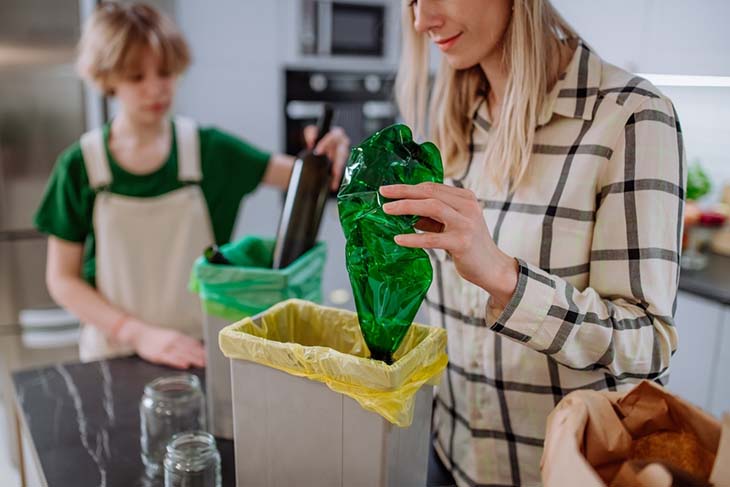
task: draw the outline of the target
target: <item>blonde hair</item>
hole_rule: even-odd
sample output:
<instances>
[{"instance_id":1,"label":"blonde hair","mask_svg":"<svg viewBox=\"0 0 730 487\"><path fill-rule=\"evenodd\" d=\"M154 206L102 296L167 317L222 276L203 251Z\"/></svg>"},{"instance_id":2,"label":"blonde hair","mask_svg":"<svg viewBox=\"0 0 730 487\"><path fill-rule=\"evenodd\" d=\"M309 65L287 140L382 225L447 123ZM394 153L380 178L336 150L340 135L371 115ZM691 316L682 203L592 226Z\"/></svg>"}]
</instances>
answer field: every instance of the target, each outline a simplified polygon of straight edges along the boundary
<instances>
[{"instance_id":1,"label":"blonde hair","mask_svg":"<svg viewBox=\"0 0 730 487\"><path fill-rule=\"evenodd\" d=\"M490 142L485 152L489 180L496 185L513 189L518 185L526 171L532 148L538 117L546 99L549 80L556 75L551 72L550 59L559 59L559 42L578 36L547 0L514 0L512 16L506 32L503 55L509 74L499 119L490 135ZM437 74L429 102L428 63L428 37L415 32L413 10L406 1L403 6L403 52L396 82L396 98L405 121L414 127L417 135L430 137L441 150L447 176L454 177L462 171L469 155L469 133L472 122L469 111L474 107L481 89L486 87L486 78L479 65L456 71L443 58ZM426 116L427 107L430 113Z\"/></svg>"},{"instance_id":2,"label":"blonde hair","mask_svg":"<svg viewBox=\"0 0 730 487\"><path fill-rule=\"evenodd\" d=\"M162 70L173 75L181 74L190 63L190 51L183 36L173 21L153 8L143 4L124 5L116 2L105 2L100 4L84 26L78 46L77 72L85 79L95 84L106 93L112 93L110 82L114 77L122 76L137 68L145 51L149 48L160 60Z\"/></svg>"}]
</instances>

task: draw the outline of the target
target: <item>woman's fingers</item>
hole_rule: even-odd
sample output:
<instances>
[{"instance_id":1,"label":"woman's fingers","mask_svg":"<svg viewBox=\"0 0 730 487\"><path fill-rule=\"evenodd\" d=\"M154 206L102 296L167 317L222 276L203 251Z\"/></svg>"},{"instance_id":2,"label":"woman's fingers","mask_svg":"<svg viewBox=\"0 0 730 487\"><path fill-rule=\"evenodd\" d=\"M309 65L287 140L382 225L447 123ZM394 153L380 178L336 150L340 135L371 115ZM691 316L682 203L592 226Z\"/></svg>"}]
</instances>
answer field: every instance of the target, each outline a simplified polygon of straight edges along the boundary
<instances>
[{"instance_id":1,"label":"woman's fingers","mask_svg":"<svg viewBox=\"0 0 730 487\"><path fill-rule=\"evenodd\" d=\"M383 210L386 214L393 215L413 215L425 217L448 226L458 225L463 222L464 217L458 213L455 209L442 201L437 199L404 199L387 203L383 205Z\"/></svg>"},{"instance_id":2,"label":"woman's fingers","mask_svg":"<svg viewBox=\"0 0 730 487\"><path fill-rule=\"evenodd\" d=\"M458 211L478 205L478 201L472 192L468 190L435 183L421 183L416 185L398 185L382 186L379 191L384 197L395 200L408 199L436 199L444 202Z\"/></svg>"},{"instance_id":3,"label":"woman's fingers","mask_svg":"<svg viewBox=\"0 0 730 487\"><path fill-rule=\"evenodd\" d=\"M403 247L430 249L443 249L448 251L452 247L451 243L452 237L445 233L423 233L421 234L404 234L396 236L394 240L399 245Z\"/></svg>"},{"instance_id":4,"label":"woman's fingers","mask_svg":"<svg viewBox=\"0 0 730 487\"><path fill-rule=\"evenodd\" d=\"M382 195L392 199L415 198L433 198L448 195L465 199L475 199L473 192L469 190L438 183L429 182L426 182L413 185L405 184L399 184L383 186L379 189Z\"/></svg>"}]
</instances>

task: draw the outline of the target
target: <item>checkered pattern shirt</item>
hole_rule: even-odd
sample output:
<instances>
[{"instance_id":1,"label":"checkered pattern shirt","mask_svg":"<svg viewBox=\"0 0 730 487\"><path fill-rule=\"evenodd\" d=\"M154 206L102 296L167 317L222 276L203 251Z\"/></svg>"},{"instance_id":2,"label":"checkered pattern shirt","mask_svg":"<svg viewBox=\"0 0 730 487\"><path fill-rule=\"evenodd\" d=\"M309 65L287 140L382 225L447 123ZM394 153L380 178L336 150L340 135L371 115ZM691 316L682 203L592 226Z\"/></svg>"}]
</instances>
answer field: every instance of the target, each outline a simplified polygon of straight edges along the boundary
<instances>
[{"instance_id":1,"label":"checkered pattern shirt","mask_svg":"<svg viewBox=\"0 0 730 487\"><path fill-rule=\"evenodd\" d=\"M479 184L484 178L483 153L490 136L487 106L483 98L474 109L469 160L463 175L446 183L473 190L484 207L484 217L498 247L519 261L519 278L514 296L503 311L495 311L488 303L488 293L459 277L449 256L442 251L431 251L435 279L426 298L433 324L447 328L450 363L436 398L434 447L460 486L540 485L540 463L547 416L562 397L575 389L624 390L644 378L666 383L670 358L678 343L673 323L678 283L686 171L680 124L671 102L650 83L606 63L581 42L564 75L551 91L539 122L528 173L514 193Z\"/></svg>"}]
</instances>

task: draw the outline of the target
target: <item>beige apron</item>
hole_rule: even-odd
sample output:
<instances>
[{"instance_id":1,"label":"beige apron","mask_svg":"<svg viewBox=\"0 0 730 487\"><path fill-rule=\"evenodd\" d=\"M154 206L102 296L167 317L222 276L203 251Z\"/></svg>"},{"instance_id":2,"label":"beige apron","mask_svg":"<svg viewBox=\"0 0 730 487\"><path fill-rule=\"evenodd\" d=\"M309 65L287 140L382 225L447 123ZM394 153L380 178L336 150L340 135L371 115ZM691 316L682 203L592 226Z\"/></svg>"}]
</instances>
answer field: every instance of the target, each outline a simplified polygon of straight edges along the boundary
<instances>
[{"instance_id":1,"label":"beige apron","mask_svg":"<svg viewBox=\"0 0 730 487\"><path fill-rule=\"evenodd\" d=\"M112 180L111 171L106 154L102 131L98 129L82 135L80 143L91 187L97 192L93 213L93 223L96 241L96 287L107 301L128 314L148 324L177 330L197 338L202 337L202 319L199 299L187 290L190 272L194 261L213 240L212 228L206 202L199 185L191 184L157 197L131 197L111 193L107 190ZM178 155L178 177L181 182L196 183L201 180L200 153L197 127L193 121L177 117L174 124ZM132 349L111 343L97 327L87 324L82 327L80 339L80 357L82 361L89 361L134 353Z\"/></svg>"}]
</instances>

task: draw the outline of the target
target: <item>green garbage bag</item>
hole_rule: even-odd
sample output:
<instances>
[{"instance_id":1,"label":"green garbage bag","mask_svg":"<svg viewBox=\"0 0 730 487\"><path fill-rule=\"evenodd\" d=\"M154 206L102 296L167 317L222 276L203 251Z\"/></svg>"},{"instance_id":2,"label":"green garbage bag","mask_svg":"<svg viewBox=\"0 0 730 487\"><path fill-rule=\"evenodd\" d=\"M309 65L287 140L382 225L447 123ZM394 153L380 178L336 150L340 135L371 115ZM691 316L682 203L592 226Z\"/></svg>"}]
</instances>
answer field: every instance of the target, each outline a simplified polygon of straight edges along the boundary
<instances>
[{"instance_id":1,"label":"green garbage bag","mask_svg":"<svg viewBox=\"0 0 730 487\"><path fill-rule=\"evenodd\" d=\"M436 146L429 142L419 145L413 141L411 130L406 125L396 124L376 133L353 149L347 164L344 180L338 195L338 207L341 224L346 238L346 262L361 329L372 358L391 363L393 356L410 326L432 281L432 268L425 250L400 247L393 239L397 234L415 233L414 226L420 217L414 216L391 216L383 212L382 205L389 201L379 193L380 186L395 184L416 184L424 182L443 182L443 171L440 154Z\"/></svg>"},{"instance_id":2,"label":"green garbage bag","mask_svg":"<svg viewBox=\"0 0 730 487\"><path fill-rule=\"evenodd\" d=\"M320 242L290 265L283 269L271 269L275 240L252 236L247 236L239 241L222 245L219 250L232 265L211 264L202 256L197 259L193 267L189 286L190 290L199 295L205 313L232 321L237 321L245 317L257 314L282 301L292 298L298 298L318 303L322 303L322 277L326 256L326 245Z\"/></svg>"}]
</instances>

